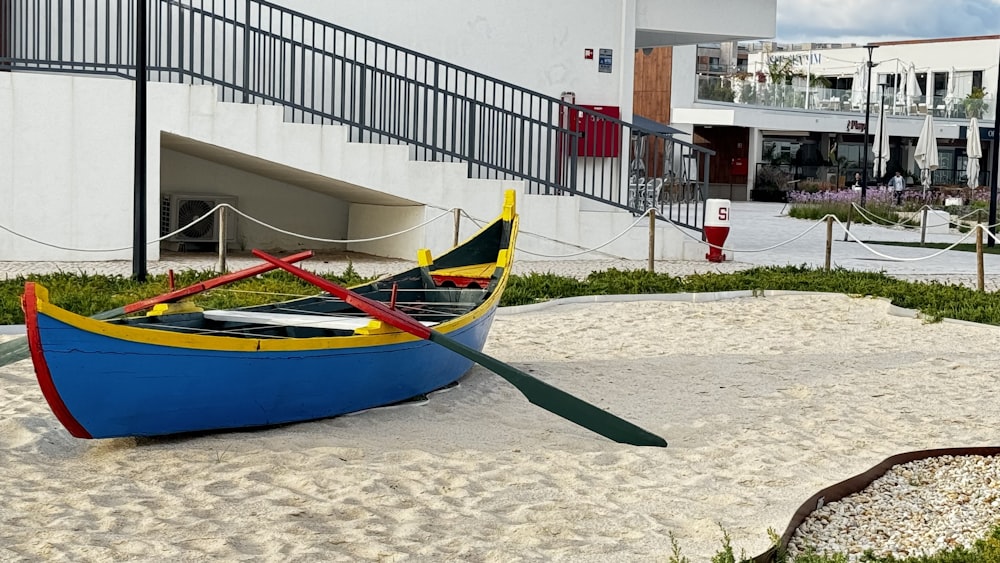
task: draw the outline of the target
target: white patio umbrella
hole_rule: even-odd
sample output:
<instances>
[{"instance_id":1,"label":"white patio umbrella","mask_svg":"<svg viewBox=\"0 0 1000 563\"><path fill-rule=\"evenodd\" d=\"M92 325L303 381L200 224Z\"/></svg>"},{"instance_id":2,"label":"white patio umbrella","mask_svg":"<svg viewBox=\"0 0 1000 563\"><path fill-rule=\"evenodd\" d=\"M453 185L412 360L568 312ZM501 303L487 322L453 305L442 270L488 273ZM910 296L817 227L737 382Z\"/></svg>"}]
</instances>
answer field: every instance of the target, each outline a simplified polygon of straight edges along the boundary
<instances>
[{"instance_id":1,"label":"white patio umbrella","mask_svg":"<svg viewBox=\"0 0 1000 563\"><path fill-rule=\"evenodd\" d=\"M915 104L915 100L920 96L920 91L917 79L917 74L914 65L911 63L907 72L906 81L906 92L908 104L908 108Z\"/></svg>"},{"instance_id":2,"label":"white patio umbrella","mask_svg":"<svg viewBox=\"0 0 1000 563\"><path fill-rule=\"evenodd\" d=\"M905 95L905 82L907 69L904 67L900 69L898 59L897 64L896 72L894 76L894 102L896 106L904 106L906 102Z\"/></svg>"},{"instance_id":3,"label":"white patio umbrella","mask_svg":"<svg viewBox=\"0 0 1000 563\"><path fill-rule=\"evenodd\" d=\"M967 131L967 144L966 148L967 158L967 169L968 185L970 189L974 190L978 185L978 179L980 167L979 162L983 155L979 133L978 121L976 117L972 117Z\"/></svg>"},{"instance_id":4,"label":"white patio umbrella","mask_svg":"<svg viewBox=\"0 0 1000 563\"><path fill-rule=\"evenodd\" d=\"M858 107L865 103L866 99L867 80L866 63L861 61L858 65L853 76L851 92L851 103L853 107Z\"/></svg>"},{"instance_id":5,"label":"white patio umbrella","mask_svg":"<svg viewBox=\"0 0 1000 563\"><path fill-rule=\"evenodd\" d=\"M944 101L946 109L946 115L951 116L953 107L957 100L956 92L955 71L954 67L951 67L948 76L947 92Z\"/></svg>"},{"instance_id":6,"label":"white patio umbrella","mask_svg":"<svg viewBox=\"0 0 1000 563\"><path fill-rule=\"evenodd\" d=\"M877 120L872 148L873 160L873 174L877 181L885 174L890 154L888 129L885 122L884 117L880 115L880 118Z\"/></svg>"},{"instance_id":7,"label":"white patio umbrella","mask_svg":"<svg viewBox=\"0 0 1000 563\"><path fill-rule=\"evenodd\" d=\"M930 187L932 171L937 169L939 165L939 160L936 139L934 132L934 123L932 114L928 113L922 126L914 152L914 160L921 171L921 181L925 192Z\"/></svg>"}]
</instances>

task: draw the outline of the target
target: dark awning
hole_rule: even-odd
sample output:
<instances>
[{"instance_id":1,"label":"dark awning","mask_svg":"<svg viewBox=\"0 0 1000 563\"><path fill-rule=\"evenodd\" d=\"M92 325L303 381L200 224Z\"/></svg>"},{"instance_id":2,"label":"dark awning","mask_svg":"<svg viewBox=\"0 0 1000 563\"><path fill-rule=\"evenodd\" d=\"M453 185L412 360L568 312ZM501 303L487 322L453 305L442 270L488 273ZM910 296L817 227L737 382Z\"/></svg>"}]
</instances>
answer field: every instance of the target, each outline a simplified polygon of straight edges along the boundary
<instances>
[{"instance_id":1,"label":"dark awning","mask_svg":"<svg viewBox=\"0 0 1000 563\"><path fill-rule=\"evenodd\" d=\"M677 129L636 114L637 115L633 115L632 123L641 129L661 134L686 134L682 131Z\"/></svg>"}]
</instances>

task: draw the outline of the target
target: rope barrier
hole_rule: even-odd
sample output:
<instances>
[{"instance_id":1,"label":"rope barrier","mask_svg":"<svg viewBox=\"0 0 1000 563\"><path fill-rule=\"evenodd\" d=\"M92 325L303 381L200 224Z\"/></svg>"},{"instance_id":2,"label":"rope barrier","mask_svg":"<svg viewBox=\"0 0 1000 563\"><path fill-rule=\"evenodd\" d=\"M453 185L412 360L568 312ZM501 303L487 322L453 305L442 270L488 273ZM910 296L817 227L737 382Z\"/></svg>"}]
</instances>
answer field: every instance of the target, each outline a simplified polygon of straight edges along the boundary
<instances>
[{"instance_id":1,"label":"rope barrier","mask_svg":"<svg viewBox=\"0 0 1000 563\"><path fill-rule=\"evenodd\" d=\"M904 229L913 228L918 228L903 221L893 221L889 219L873 213L867 209L860 206L855 203L851 203L853 208L861 217L865 218L873 225L899 227ZM924 210L921 207L918 212ZM874 219L878 219L881 223L874 220Z\"/></svg>"},{"instance_id":2,"label":"rope barrier","mask_svg":"<svg viewBox=\"0 0 1000 563\"><path fill-rule=\"evenodd\" d=\"M863 248L875 255L888 260L907 262L914 262L933 258L953 249L975 234L976 229L983 229L988 235L996 240L1000 239L989 233L983 225L978 225L967 233L960 239L947 247L927 256L917 257L900 257L888 255L878 251L863 242L847 229L845 225L834 214L828 214L796 236L771 246L760 249L741 249L715 245L705 241L699 241L713 248L728 252L754 253L767 251L782 247L801 238L825 222L827 218L831 218L843 229L846 234ZM698 240L683 230L679 229L684 235L694 240Z\"/></svg>"},{"instance_id":3,"label":"rope barrier","mask_svg":"<svg viewBox=\"0 0 1000 563\"><path fill-rule=\"evenodd\" d=\"M535 256L547 258L565 258L577 256L597 251L609 245L619 239L626 234L640 222L646 219L645 214L638 217L635 221L624 230L607 241L597 246L588 249L584 249L578 252L561 255L552 255L528 251L518 248L517 251Z\"/></svg>"},{"instance_id":4,"label":"rope barrier","mask_svg":"<svg viewBox=\"0 0 1000 563\"><path fill-rule=\"evenodd\" d=\"M533 236L544 240L578 248L582 248L580 252L563 255L550 255L532 252L516 246L517 252L537 256L549 258L562 258L576 256L591 252L597 252L611 258L621 258L617 256L609 253L599 252L600 249L621 237L637 224L638 220L624 231L610 240L596 247L585 249L577 245L528 231L521 230L518 234ZM460 213L478 227L484 226L487 222L473 217L463 210Z\"/></svg>"},{"instance_id":5,"label":"rope barrier","mask_svg":"<svg viewBox=\"0 0 1000 563\"><path fill-rule=\"evenodd\" d=\"M226 203L222 203L217 205L200 217L186 225L178 228L174 231L146 243L147 246L158 243L173 237L209 218L220 208L226 208L230 209L239 215L257 224L283 234L296 237L319 242L338 243L357 243L381 240L404 234L425 226L454 211L450 209L440 215L412 227L390 234L363 239L347 239L343 240L322 238L299 234L276 227L255 218ZM114 252L132 249L132 245L118 248L106 249L89 249L68 247L42 241L17 232L1 224L0 229L13 235L47 247L70 251L95 253L104 252Z\"/></svg>"},{"instance_id":6,"label":"rope barrier","mask_svg":"<svg viewBox=\"0 0 1000 563\"><path fill-rule=\"evenodd\" d=\"M902 221L894 222L886 218L873 213L869 210L860 206L855 203L851 203L852 207L856 211L863 217L867 218L873 224L878 224L881 226L888 226L899 227L903 229L909 229L916 230L922 228L918 225L912 225L907 222ZM977 210L962 216L958 217L953 221L949 217L948 226L961 227L961 221L981 212ZM916 212L918 213L925 210L933 211L935 209L928 205L922 205ZM873 217L885 222L882 225L871 219Z\"/></svg>"},{"instance_id":7,"label":"rope barrier","mask_svg":"<svg viewBox=\"0 0 1000 563\"><path fill-rule=\"evenodd\" d=\"M851 239L873 255L889 260L907 262L914 262L933 258L953 249L974 235L977 230L981 229L989 239L997 243L1000 239L988 230L996 225L978 224L956 242L930 255L919 257L904 257L892 256L878 251L859 239L834 215L828 214L798 234L784 241L760 249L742 249L725 246L719 246L697 238L671 220L658 213L657 217L663 219L688 238L726 252L757 253L770 251L781 247L800 239L821 225L829 218L836 222ZM261 226L286 235L319 242L338 243L342 244L378 241L407 233L432 223L454 212L455 208L444 210L441 214L419 224L397 232L379 236L361 239L329 239L305 235L282 229L255 218L226 203L220 203L202 216L170 233L148 242L147 245L159 243L181 233L213 215L218 209L225 208L230 209L240 216ZM624 236L646 218L645 214L637 217L633 223L607 241L594 247L585 248L530 232L522 233L582 249L578 252L559 255L544 254L525 250L518 248L518 252L545 258L569 258L599 251ZM13 235L47 247L76 252L112 252L128 250L131 246L109 249L86 249L69 247L45 242L15 231L1 224L0 229ZM459 212L479 228L487 222L475 218L460 208ZM865 214L865 210L852 203L859 213ZM601 252L611 258L616 256ZM436 206L428 206L437 209L444 209Z\"/></svg>"},{"instance_id":8,"label":"rope barrier","mask_svg":"<svg viewBox=\"0 0 1000 563\"><path fill-rule=\"evenodd\" d=\"M678 226L674 225L681 233L695 241L704 243L710 247L730 252L755 253L769 251L783 246L801 238L823 223L818 222L813 225L801 233L787 240L765 248L757 249L737 249L729 247L715 245L703 240L696 238ZM820 221L826 220L825 215Z\"/></svg>"},{"instance_id":9,"label":"rope barrier","mask_svg":"<svg viewBox=\"0 0 1000 563\"><path fill-rule=\"evenodd\" d=\"M337 243L359 243L383 240L404 234L425 226L451 213L454 209L450 209L439 215L422 223L395 233L362 239L328 239L304 235L281 229L254 218L242 212L228 204L224 203L216 206L212 211L220 207L225 207L231 209L239 215L255 223L280 233L318 242Z\"/></svg>"},{"instance_id":10,"label":"rope barrier","mask_svg":"<svg viewBox=\"0 0 1000 563\"><path fill-rule=\"evenodd\" d=\"M907 262L914 262L933 258L942 254L947 251L952 250L975 233L976 229L972 229L956 242L939 251L927 256L910 258L904 257L896 257L879 252L869 246L856 237L847 229L839 219L834 216L834 221L843 228L845 233L862 247L874 254L878 256L889 260ZM981 228L981 225L975 228Z\"/></svg>"},{"instance_id":11,"label":"rope barrier","mask_svg":"<svg viewBox=\"0 0 1000 563\"><path fill-rule=\"evenodd\" d=\"M200 217L174 231L148 242L147 246L167 240L209 218L220 208L230 209L240 216L261 226L286 235L313 241L342 244L371 242L386 239L404 234L423 227L453 212L455 208L445 210L437 206L428 206L443 211L441 214L415 226L390 234L361 239L329 239L300 234L277 227L260 220L226 203L220 203ZM123 251L131 249L132 245L118 248L102 249L74 248L46 242L22 234L0 224L1 229L13 235L43 246L69 251L94 253ZM578 252L561 255L550 255L518 249L519 252L547 258L566 258L599 251L628 233L644 217L640 217L623 231L606 242L591 248L585 248ZM522 233L551 241L581 248L575 245L526 231ZM471 216L464 210L460 210L463 215L479 227L486 223ZM600 253L610 257L617 258L617 256L605 253Z\"/></svg>"}]
</instances>

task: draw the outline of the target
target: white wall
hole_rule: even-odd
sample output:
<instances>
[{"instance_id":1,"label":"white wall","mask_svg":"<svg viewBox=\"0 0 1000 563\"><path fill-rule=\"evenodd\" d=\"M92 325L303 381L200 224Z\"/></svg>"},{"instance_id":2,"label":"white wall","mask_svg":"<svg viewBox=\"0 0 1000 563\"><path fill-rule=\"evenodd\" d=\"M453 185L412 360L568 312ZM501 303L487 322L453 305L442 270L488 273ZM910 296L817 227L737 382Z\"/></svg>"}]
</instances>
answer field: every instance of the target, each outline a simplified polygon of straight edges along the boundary
<instances>
[{"instance_id":1,"label":"white wall","mask_svg":"<svg viewBox=\"0 0 1000 563\"><path fill-rule=\"evenodd\" d=\"M134 119L134 82L119 79L19 73L0 73L0 131L11 132L0 137L0 226L41 242L33 242L0 230L0 260L128 260L132 258L134 178L133 159ZM216 112L213 89L153 83L149 85L147 152L147 241L159 238L159 198L162 193L237 195L241 211L289 231L330 239L346 239L349 204L336 198L180 153L160 149L160 130L205 136L203 140L227 139L230 144L251 153L277 145L288 154L281 157L289 164L299 164L307 154L301 143L319 135L321 127L298 137L265 130L258 135L258 113L275 114L271 120L276 128L280 123L280 109L228 104L234 112ZM241 247L341 249L344 244L327 244L290 237L240 219ZM146 247L149 260L159 259L159 244ZM323 143L315 142L311 152L318 153Z\"/></svg>"},{"instance_id":2,"label":"white wall","mask_svg":"<svg viewBox=\"0 0 1000 563\"><path fill-rule=\"evenodd\" d=\"M578 104L624 105L625 101L620 96L620 82L632 82L632 73L625 65L633 59L634 34L622 34L622 1L592 0L506 0L502 2L438 0L329 0L322 2L306 0L278 0L279 4L329 22L557 98L563 90L576 92ZM600 47L614 49L613 73L598 73L597 51ZM584 60L584 48L594 48L594 60Z\"/></svg>"},{"instance_id":3,"label":"white wall","mask_svg":"<svg viewBox=\"0 0 1000 563\"><path fill-rule=\"evenodd\" d=\"M130 259L132 254L133 150L134 128L133 124L134 90L130 81L18 73L0 73L0 137L0 226L42 242L33 242L0 231L0 260L43 260L66 259L67 251L56 247L84 250L110 250L77 254L77 259ZM154 181L150 187L149 209L156 218L158 187ZM147 230L150 241L158 236L159 225L153 220ZM148 257L158 258L158 248L154 245L148 248ZM151 170L156 170L155 161L150 161Z\"/></svg>"},{"instance_id":4,"label":"white wall","mask_svg":"<svg viewBox=\"0 0 1000 563\"><path fill-rule=\"evenodd\" d=\"M238 200L236 207L246 214L286 231L323 239L342 240L347 238L350 203L294 185L270 179L242 170L186 154L164 149L161 153L161 189L163 194L203 194L236 196ZM230 212L228 226L237 228L237 242L229 244L230 248L245 250L259 248L267 250L329 249L344 250L346 244L319 242L283 234Z\"/></svg>"},{"instance_id":5,"label":"white wall","mask_svg":"<svg viewBox=\"0 0 1000 563\"><path fill-rule=\"evenodd\" d=\"M776 2L772 0L700 0L696 2L689 0L637 0L636 18L640 29L651 30L675 30L691 36L707 36L719 41L725 36L737 38L772 38L776 31ZM698 43L706 40L697 38Z\"/></svg>"},{"instance_id":6,"label":"white wall","mask_svg":"<svg viewBox=\"0 0 1000 563\"><path fill-rule=\"evenodd\" d=\"M705 0L693 3L687 0L507 0L500 2L481 0L327 0L322 3L308 0L279 0L275 3L355 31L408 48L556 98L567 91L576 93L577 104L621 106L623 116L631 116L637 30L647 39L643 44L672 45L693 43L706 38L718 40L773 37L776 23L776 0ZM612 73L598 73L598 55L601 48L613 49ZM584 49L593 49L594 59L584 59Z\"/></svg>"}]
</instances>

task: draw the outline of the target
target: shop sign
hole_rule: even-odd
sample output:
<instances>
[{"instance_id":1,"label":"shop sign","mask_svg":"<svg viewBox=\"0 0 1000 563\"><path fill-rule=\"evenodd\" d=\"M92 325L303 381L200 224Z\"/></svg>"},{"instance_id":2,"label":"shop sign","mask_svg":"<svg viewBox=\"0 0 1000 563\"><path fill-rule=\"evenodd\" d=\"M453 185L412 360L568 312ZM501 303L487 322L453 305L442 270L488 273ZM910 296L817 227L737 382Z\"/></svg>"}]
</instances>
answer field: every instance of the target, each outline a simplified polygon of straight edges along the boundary
<instances>
[{"instance_id":1,"label":"shop sign","mask_svg":"<svg viewBox=\"0 0 1000 563\"><path fill-rule=\"evenodd\" d=\"M783 62L786 60L791 60L795 64L802 66L805 66L811 64L822 64L822 54L818 52L809 52L811 53L788 54L770 55L767 59L769 64L778 64Z\"/></svg>"},{"instance_id":2,"label":"shop sign","mask_svg":"<svg viewBox=\"0 0 1000 563\"><path fill-rule=\"evenodd\" d=\"M991 127L979 127L979 135L981 140L992 140L994 137L995 128ZM959 139L966 139L968 132L968 126L959 126Z\"/></svg>"},{"instance_id":3,"label":"shop sign","mask_svg":"<svg viewBox=\"0 0 1000 563\"><path fill-rule=\"evenodd\" d=\"M865 123L861 121L857 120L848 120L846 130L849 132L856 131L860 132L864 132L866 128Z\"/></svg>"}]
</instances>

